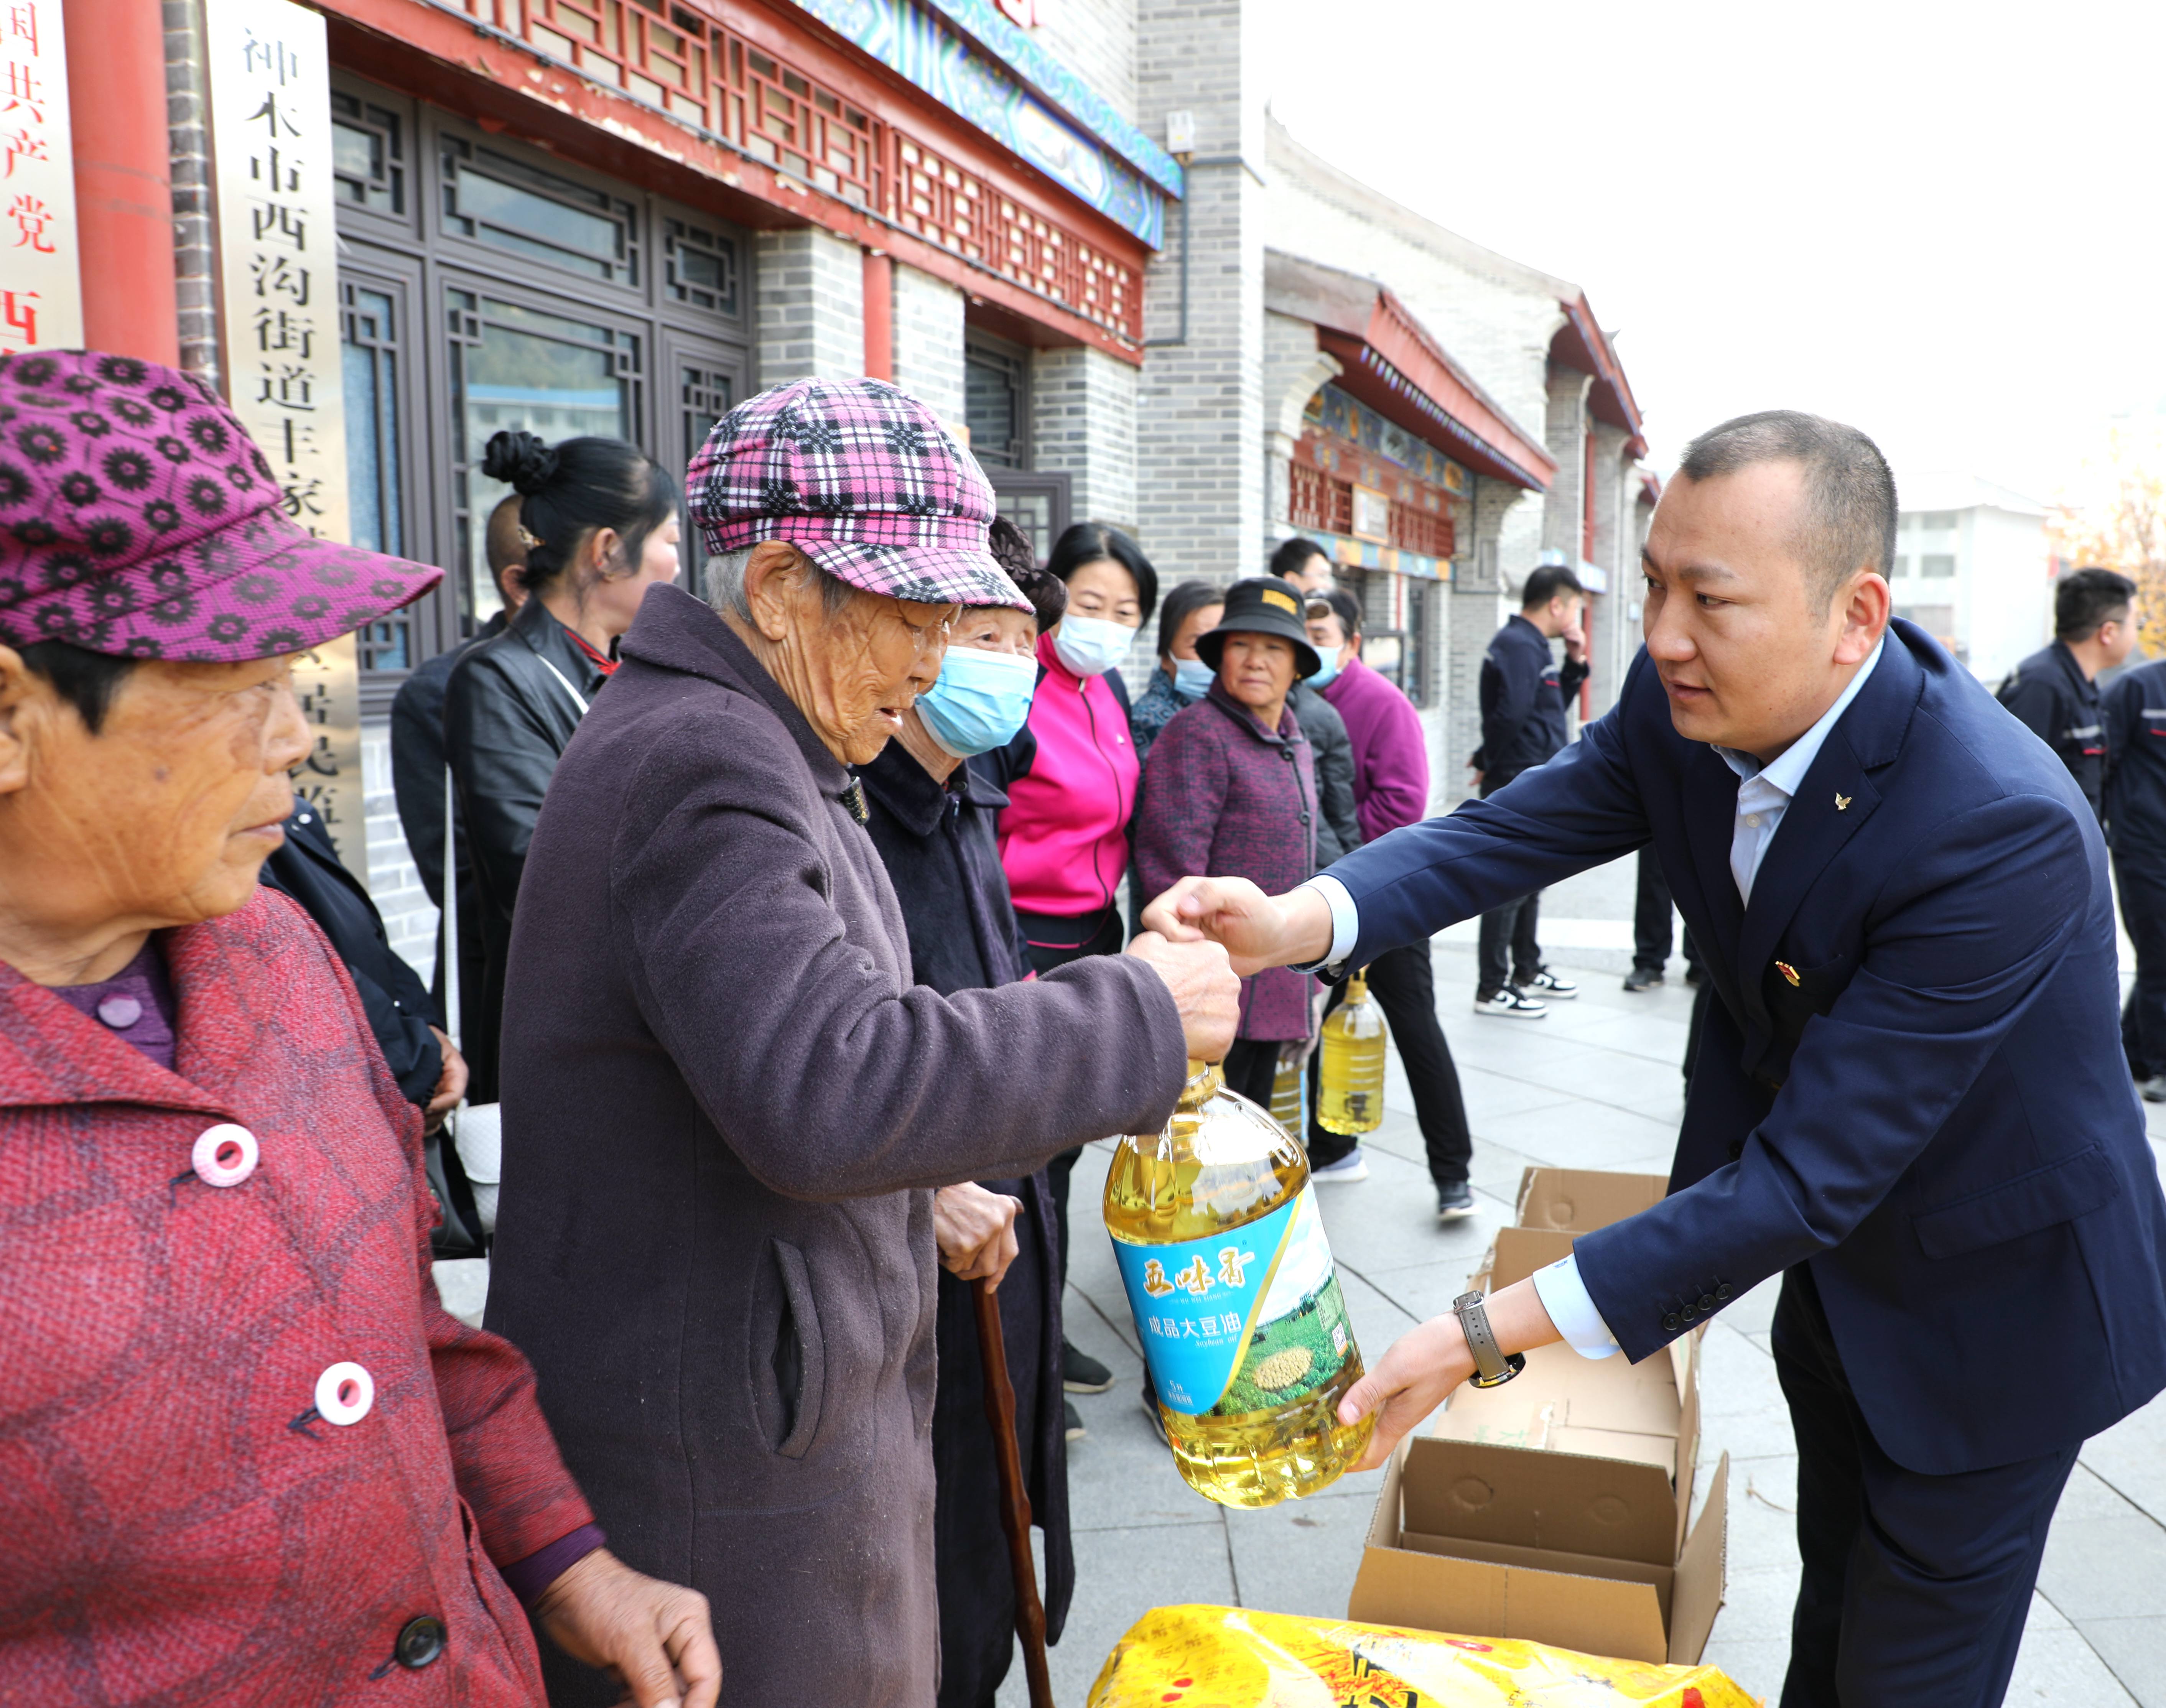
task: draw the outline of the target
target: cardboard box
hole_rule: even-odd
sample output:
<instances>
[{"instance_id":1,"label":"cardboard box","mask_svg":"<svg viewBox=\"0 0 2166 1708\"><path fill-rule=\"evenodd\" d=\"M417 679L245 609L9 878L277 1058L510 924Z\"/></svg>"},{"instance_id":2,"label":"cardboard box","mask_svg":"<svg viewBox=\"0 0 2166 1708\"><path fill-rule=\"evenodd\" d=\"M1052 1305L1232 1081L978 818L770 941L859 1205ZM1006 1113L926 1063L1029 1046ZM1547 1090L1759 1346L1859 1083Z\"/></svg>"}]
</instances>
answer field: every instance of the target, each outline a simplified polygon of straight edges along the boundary
<instances>
[{"instance_id":1,"label":"cardboard box","mask_svg":"<svg viewBox=\"0 0 2166 1708\"><path fill-rule=\"evenodd\" d=\"M1520 1228L1583 1233L1605 1227L1660 1203L1667 1194L1667 1177L1537 1166L1524 1170L1515 1217Z\"/></svg>"},{"instance_id":2,"label":"cardboard box","mask_svg":"<svg viewBox=\"0 0 2166 1708\"><path fill-rule=\"evenodd\" d=\"M1700 1658L1724 1593L1728 1455L1718 1465L1699 1522L1685 1529L1691 1503L1690 1470L1675 1484L1658 1465L1460 1440L1410 1436L1390 1461L1347 1612L1351 1620L1471 1636L1518 1638L1650 1663L1696 1663Z\"/></svg>"},{"instance_id":3,"label":"cardboard box","mask_svg":"<svg viewBox=\"0 0 2166 1708\"><path fill-rule=\"evenodd\" d=\"M1650 1662L1697 1663L1724 1593L1728 1457L1718 1467L1698 1525L1690 1523L1699 1423L1696 1335L1687 1335L1636 1367L1620 1357L1585 1360L1562 1345L1534 1349L1519 1378L1498 1389L1461 1388L1425 1435L1405 1441L1387 1472L1349 1610L1350 1618L1471 1635L1516 1637ZM1577 1236L1640 1212L1667 1195L1664 1177L1530 1167L1522 1179L1517 1226L1501 1229L1472 1285L1487 1291L1508 1286L1569 1254Z\"/></svg>"},{"instance_id":4,"label":"cardboard box","mask_svg":"<svg viewBox=\"0 0 2166 1708\"><path fill-rule=\"evenodd\" d=\"M1430 1436L1508 1447L1527 1454L1563 1454L1618 1459L1660 1468L1671 1487L1689 1483L1697 1457L1699 1406L1694 1341L1688 1335L1671 1345L1667 1357L1651 1357L1635 1367L1619 1355L1603 1360L1585 1359L1562 1345L1537 1348L1528 1353L1526 1369L1511 1383L1490 1391L1463 1387L1432 1421ZM1545 1472L1537 1463L1524 1467L1523 1477L1537 1482ZM1682 1547L1683 1515L1674 1543Z\"/></svg>"}]
</instances>

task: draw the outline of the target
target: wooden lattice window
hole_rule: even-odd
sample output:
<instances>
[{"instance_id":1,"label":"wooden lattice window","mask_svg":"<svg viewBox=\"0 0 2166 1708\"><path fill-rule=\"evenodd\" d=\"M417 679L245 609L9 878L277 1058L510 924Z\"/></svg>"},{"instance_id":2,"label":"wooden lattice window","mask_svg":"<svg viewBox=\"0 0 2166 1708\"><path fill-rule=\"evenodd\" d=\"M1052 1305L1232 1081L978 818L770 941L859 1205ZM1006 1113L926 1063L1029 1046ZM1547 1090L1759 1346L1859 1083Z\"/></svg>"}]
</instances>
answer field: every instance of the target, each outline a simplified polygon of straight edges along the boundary
<instances>
[{"instance_id":1,"label":"wooden lattice window","mask_svg":"<svg viewBox=\"0 0 2166 1708\"><path fill-rule=\"evenodd\" d=\"M1351 484L1335 479L1324 471L1296 461L1290 466L1291 488L1290 520L1297 530L1349 535L1352 532L1353 497Z\"/></svg>"},{"instance_id":2,"label":"wooden lattice window","mask_svg":"<svg viewBox=\"0 0 2166 1708\"><path fill-rule=\"evenodd\" d=\"M1433 511L1413 504L1396 502L1392 505L1390 532L1394 547L1436 558L1450 558L1453 553L1454 526L1449 512Z\"/></svg>"},{"instance_id":3,"label":"wooden lattice window","mask_svg":"<svg viewBox=\"0 0 2166 1708\"><path fill-rule=\"evenodd\" d=\"M779 170L849 204L874 211L905 230L1133 342L1142 338L1141 271L1097 250L1071 230L1001 194L997 188L775 54L672 0L436 0L522 40L542 53L658 110L709 130Z\"/></svg>"}]
</instances>

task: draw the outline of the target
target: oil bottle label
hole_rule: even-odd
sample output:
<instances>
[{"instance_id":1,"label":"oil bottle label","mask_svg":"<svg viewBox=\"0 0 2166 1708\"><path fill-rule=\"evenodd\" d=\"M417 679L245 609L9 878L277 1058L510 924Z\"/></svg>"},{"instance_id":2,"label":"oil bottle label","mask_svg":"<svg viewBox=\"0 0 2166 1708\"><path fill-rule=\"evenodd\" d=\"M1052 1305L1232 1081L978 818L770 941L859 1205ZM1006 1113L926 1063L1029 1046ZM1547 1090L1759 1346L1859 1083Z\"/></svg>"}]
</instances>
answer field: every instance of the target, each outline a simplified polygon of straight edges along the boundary
<instances>
[{"instance_id":1,"label":"oil bottle label","mask_svg":"<svg viewBox=\"0 0 2166 1708\"><path fill-rule=\"evenodd\" d=\"M1354 1347L1351 1330L1312 1187L1305 1187L1292 1203L1230 1233L1191 1241L1145 1245L1114 1239L1116 1256L1157 1394L1167 1409L1189 1415L1234 1416L1283 1407L1329 1383Z\"/></svg>"}]
</instances>

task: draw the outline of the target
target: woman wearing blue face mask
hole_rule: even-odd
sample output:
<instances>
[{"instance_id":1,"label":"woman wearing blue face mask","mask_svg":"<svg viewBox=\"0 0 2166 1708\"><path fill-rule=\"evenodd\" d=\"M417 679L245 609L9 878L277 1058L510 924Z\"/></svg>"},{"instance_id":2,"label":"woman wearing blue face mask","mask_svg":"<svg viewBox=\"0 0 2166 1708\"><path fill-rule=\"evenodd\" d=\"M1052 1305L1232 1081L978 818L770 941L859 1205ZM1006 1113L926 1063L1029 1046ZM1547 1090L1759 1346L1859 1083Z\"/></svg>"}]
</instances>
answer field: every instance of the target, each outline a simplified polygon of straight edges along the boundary
<instances>
[{"instance_id":1,"label":"woman wearing blue face mask","mask_svg":"<svg viewBox=\"0 0 2166 1708\"><path fill-rule=\"evenodd\" d=\"M1127 937L1117 896L1129 862L1128 829L1138 793L1141 766L1128 726L1129 696L1117 666L1158 603L1156 573L1133 540L1117 530L1087 521L1070 526L1057 539L1045 570L1065 588L1065 613L1036 648L1042 671L1027 727L1017 741L972 763L1003 788L1010 803L999 817L1000 853L1032 967L1041 975L1087 954L1118 953ZM1065 1355L1070 1392L1102 1392L1112 1386L1112 1372L1096 1360L1070 1348ZM1049 1171L1064 1231L1069 1177L1080 1150L1056 1158ZM1070 1425L1075 1436L1083 1430L1079 1415Z\"/></svg>"},{"instance_id":2,"label":"woman wearing blue face mask","mask_svg":"<svg viewBox=\"0 0 2166 1708\"><path fill-rule=\"evenodd\" d=\"M1190 579L1169 590L1160 607L1158 625L1159 661L1148 688L1129 711L1129 726L1139 763L1146 763L1152 742L1176 712L1203 698L1216 677L1195 653L1195 639L1216 626L1223 611L1223 591L1208 582ZM1143 898L1132 897L1139 912Z\"/></svg>"},{"instance_id":3,"label":"woman wearing blue face mask","mask_svg":"<svg viewBox=\"0 0 2166 1708\"><path fill-rule=\"evenodd\" d=\"M1068 1522L1058 1242L1051 1187L1043 1170L1029 1177L968 1182L937 1192L932 1220L942 1265L937 1304L938 1369L933 1417L935 1563L943 1666L937 1708L977 1708L993 1700L1014 1650L1014 1590L1001 1523L995 1450L982 1407L982 1373L969 1277L994 1277L1017 1406L1017 1434L1033 1519L1044 1531L1049 1632L1057 1636L1074 1578ZM1035 653L1040 627L1059 621L1065 600L1062 584L1033 566L1027 542L1009 523L996 519L989 545L1035 608L1035 616L1002 608L967 607L954 624L939 678L904 716L902 732L858 773L866 796L867 828L890 873L906 927L914 981L946 995L1019 981L1031 971L998 859L996 823L1007 796L964 759L1009 743L1023 727L1040 672Z\"/></svg>"}]
</instances>

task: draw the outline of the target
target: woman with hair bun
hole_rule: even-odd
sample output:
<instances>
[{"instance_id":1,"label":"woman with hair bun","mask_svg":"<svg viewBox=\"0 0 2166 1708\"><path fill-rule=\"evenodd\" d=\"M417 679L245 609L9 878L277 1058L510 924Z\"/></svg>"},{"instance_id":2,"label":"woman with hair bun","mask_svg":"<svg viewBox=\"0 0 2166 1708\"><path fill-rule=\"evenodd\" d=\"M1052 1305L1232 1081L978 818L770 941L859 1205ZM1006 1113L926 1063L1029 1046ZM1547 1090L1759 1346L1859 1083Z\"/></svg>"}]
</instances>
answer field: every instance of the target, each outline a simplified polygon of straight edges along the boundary
<instances>
[{"instance_id":1,"label":"woman with hair bun","mask_svg":"<svg viewBox=\"0 0 2166 1708\"><path fill-rule=\"evenodd\" d=\"M531 833L555 766L594 696L615 669L614 643L631 626L648 587L678 577L679 491L669 474L636 447L619 439L583 436L550 447L531 432L504 431L488 441L482 472L520 494L520 526L527 559L520 577L528 597L502 632L469 648L452 674L445 703L445 748L459 797L462 830L474 879L484 970L479 1021L461 1041L472 1071L469 1095L476 1103L496 1100L505 967L515 902Z\"/></svg>"}]
</instances>

